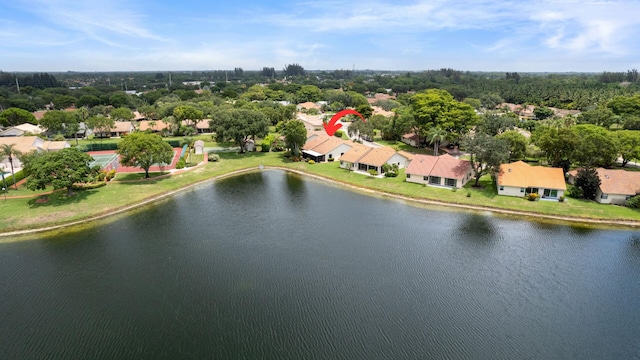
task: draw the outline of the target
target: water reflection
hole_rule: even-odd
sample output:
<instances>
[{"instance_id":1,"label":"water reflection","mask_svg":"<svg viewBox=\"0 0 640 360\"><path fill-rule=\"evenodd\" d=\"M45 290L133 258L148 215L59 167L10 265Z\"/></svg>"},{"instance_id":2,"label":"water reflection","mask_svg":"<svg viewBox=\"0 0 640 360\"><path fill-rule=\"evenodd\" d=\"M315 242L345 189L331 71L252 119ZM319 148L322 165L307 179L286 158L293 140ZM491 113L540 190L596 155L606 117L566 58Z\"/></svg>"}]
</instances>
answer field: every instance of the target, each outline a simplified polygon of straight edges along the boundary
<instances>
[{"instance_id":1,"label":"water reflection","mask_svg":"<svg viewBox=\"0 0 640 360\"><path fill-rule=\"evenodd\" d=\"M502 239L502 234L497 231L496 226L492 217L486 215L482 215L474 213L460 213L453 234L454 234L454 238L480 245L490 245L494 244Z\"/></svg>"}]
</instances>

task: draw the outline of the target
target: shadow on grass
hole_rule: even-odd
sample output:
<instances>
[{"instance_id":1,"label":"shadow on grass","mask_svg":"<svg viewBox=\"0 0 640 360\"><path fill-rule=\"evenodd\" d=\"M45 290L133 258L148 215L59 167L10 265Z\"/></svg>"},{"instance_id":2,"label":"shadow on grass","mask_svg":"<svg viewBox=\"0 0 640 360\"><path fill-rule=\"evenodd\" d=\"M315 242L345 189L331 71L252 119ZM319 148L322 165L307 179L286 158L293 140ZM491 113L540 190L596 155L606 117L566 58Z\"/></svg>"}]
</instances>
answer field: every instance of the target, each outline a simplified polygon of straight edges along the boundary
<instances>
[{"instance_id":1,"label":"shadow on grass","mask_svg":"<svg viewBox=\"0 0 640 360\"><path fill-rule=\"evenodd\" d=\"M142 182L145 178L145 173L121 173L123 174L118 174L115 180L118 181L136 181L140 180ZM150 177L145 181L154 181L154 177L155 178L169 174L169 172L150 172L149 175ZM165 178L155 179L155 180L160 181Z\"/></svg>"},{"instance_id":2,"label":"shadow on grass","mask_svg":"<svg viewBox=\"0 0 640 360\"><path fill-rule=\"evenodd\" d=\"M51 207L62 206L70 204L78 203L87 199L91 195L98 192L98 189L86 190L75 190L73 194L67 197L67 192L65 188L65 190L57 191L47 195L42 195L28 201L29 207L32 208L47 207Z\"/></svg>"}]
</instances>

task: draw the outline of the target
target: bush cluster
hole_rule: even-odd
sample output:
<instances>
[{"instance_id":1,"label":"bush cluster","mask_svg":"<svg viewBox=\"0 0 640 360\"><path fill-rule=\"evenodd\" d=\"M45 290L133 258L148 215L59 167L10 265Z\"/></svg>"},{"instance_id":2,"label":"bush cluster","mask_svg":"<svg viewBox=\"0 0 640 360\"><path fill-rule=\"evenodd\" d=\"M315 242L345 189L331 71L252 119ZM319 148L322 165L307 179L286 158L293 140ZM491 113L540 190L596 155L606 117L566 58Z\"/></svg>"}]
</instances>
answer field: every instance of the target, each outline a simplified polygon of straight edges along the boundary
<instances>
[{"instance_id":1,"label":"bush cluster","mask_svg":"<svg viewBox=\"0 0 640 360\"><path fill-rule=\"evenodd\" d=\"M99 188L106 185L106 181L98 181L100 182L81 184L73 184L72 187L73 190L86 190Z\"/></svg>"},{"instance_id":2,"label":"bush cluster","mask_svg":"<svg viewBox=\"0 0 640 360\"><path fill-rule=\"evenodd\" d=\"M308 164L315 164L315 161L314 160L310 160L309 159Z\"/></svg>"},{"instance_id":3,"label":"bush cluster","mask_svg":"<svg viewBox=\"0 0 640 360\"><path fill-rule=\"evenodd\" d=\"M640 195L638 195L633 197L632 197L625 202L625 206L631 208L640 208Z\"/></svg>"},{"instance_id":4,"label":"bush cluster","mask_svg":"<svg viewBox=\"0 0 640 360\"><path fill-rule=\"evenodd\" d=\"M176 169L183 169L186 165L186 163L184 157L182 157L177 161L176 165Z\"/></svg>"},{"instance_id":5,"label":"bush cluster","mask_svg":"<svg viewBox=\"0 0 640 360\"><path fill-rule=\"evenodd\" d=\"M526 195L525 194L525 199L527 199L529 201L534 201L539 200L540 197L538 193L531 193Z\"/></svg>"},{"instance_id":6,"label":"bush cluster","mask_svg":"<svg viewBox=\"0 0 640 360\"><path fill-rule=\"evenodd\" d=\"M211 162L216 162L220 160L220 156L218 154L214 153L209 153L208 157L208 161Z\"/></svg>"},{"instance_id":7,"label":"bush cluster","mask_svg":"<svg viewBox=\"0 0 640 360\"><path fill-rule=\"evenodd\" d=\"M26 177L25 171L20 171L15 174L15 176L11 175L7 176L5 174L5 180L8 188L9 187L22 180ZM4 187L4 183L0 183L0 188Z\"/></svg>"}]
</instances>

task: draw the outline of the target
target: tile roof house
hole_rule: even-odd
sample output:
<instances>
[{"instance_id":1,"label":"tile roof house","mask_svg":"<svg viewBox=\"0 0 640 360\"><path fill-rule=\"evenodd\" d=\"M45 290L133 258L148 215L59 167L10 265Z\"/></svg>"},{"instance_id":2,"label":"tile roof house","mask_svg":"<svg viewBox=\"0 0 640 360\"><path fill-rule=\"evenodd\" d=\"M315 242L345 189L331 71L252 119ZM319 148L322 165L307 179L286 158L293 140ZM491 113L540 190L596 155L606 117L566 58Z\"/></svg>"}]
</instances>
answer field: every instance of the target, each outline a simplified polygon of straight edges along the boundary
<instances>
[{"instance_id":1,"label":"tile roof house","mask_svg":"<svg viewBox=\"0 0 640 360\"><path fill-rule=\"evenodd\" d=\"M0 146L6 144L14 144L14 149L24 154L33 151L56 151L61 149L70 147L70 144L66 141L50 141L44 140L36 136L22 136L18 137L0 137ZM7 173L10 168L10 164L7 157L3 157L0 160L0 169ZM14 170L18 172L22 165L18 157L14 157L13 160Z\"/></svg>"},{"instance_id":2,"label":"tile roof house","mask_svg":"<svg viewBox=\"0 0 640 360\"><path fill-rule=\"evenodd\" d=\"M390 165L397 164L399 168L404 168L409 161L408 156L397 152L393 149L389 147L379 147L373 149L367 153L355 163L357 170L363 171L376 170L380 174L384 173L382 167L385 163Z\"/></svg>"},{"instance_id":3,"label":"tile roof house","mask_svg":"<svg viewBox=\"0 0 640 360\"><path fill-rule=\"evenodd\" d=\"M120 137L128 134L135 131L135 127L131 121L115 121L114 127L110 129L110 133L105 133L96 131L95 134L99 137Z\"/></svg>"},{"instance_id":4,"label":"tile roof house","mask_svg":"<svg viewBox=\"0 0 640 360\"><path fill-rule=\"evenodd\" d=\"M308 110L313 108L314 109L320 110L321 106L316 103L312 102L306 102L298 104L297 105L297 110L299 111L303 109Z\"/></svg>"},{"instance_id":5,"label":"tile roof house","mask_svg":"<svg viewBox=\"0 0 640 360\"><path fill-rule=\"evenodd\" d=\"M424 184L431 186L439 186L453 188L461 188L472 178L474 173L470 161L465 160L461 160L447 154L438 156L424 155L415 155L413 159L406 170L406 181L415 183Z\"/></svg>"},{"instance_id":6,"label":"tile roof house","mask_svg":"<svg viewBox=\"0 0 640 360\"><path fill-rule=\"evenodd\" d=\"M498 195L522 197L529 193L538 193L542 199L557 199L564 195L566 187L563 169L539 166L531 166L521 161L500 165L500 169L498 173L497 180Z\"/></svg>"},{"instance_id":7,"label":"tile roof house","mask_svg":"<svg viewBox=\"0 0 640 360\"><path fill-rule=\"evenodd\" d=\"M601 183L596 194L596 201L605 204L609 204L624 205L627 200L634 196L640 194L640 172L636 172L619 169L610 169L598 168L597 171ZM569 172L568 183L574 184L578 169Z\"/></svg>"},{"instance_id":8,"label":"tile roof house","mask_svg":"<svg viewBox=\"0 0 640 360\"><path fill-rule=\"evenodd\" d=\"M348 142L336 137L330 137L326 135L319 135L306 142L302 149L303 158L314 160L315 162L334 161L328 159L338 159L348 151L352 147L352 143Z\"/></svg>"},{"instance_id":9,"label":"tile roof house","mask_svg":"<svg viewBox=\"0 0 640 360\"><path fill-rule=\"evenodd\" d=\"M361 158L362 158L369 152L374 149L368 146L357 143L354 143L351 149L347 151L344 155L340 157L340 167L346 169L353 170L357 170L357 164Z\"/></svg>"},{"instance_id":10,"label":"tile roof house","mask_svg":"<svg viewBox=\"0 0 640 360\"><path fill-rule=\"evenodd\" d=\"M415 133L409 133L403 135L401 140L404 144L405 143L414 147L419 147L425 143L427 141L423 138L421 138Z\"/></svg>"}]
</instances>

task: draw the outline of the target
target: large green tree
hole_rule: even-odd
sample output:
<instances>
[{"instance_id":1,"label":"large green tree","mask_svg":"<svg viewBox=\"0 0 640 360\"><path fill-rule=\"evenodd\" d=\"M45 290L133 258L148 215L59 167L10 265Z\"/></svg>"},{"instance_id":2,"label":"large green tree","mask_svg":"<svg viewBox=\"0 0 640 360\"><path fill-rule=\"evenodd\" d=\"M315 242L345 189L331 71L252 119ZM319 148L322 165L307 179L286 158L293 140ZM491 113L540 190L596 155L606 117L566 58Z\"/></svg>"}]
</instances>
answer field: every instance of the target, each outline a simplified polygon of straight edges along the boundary
<instances>
[{"instance_id":1,"label":"large green tree","mask_svg":"<svg viewBox=\"0 0 640 360\"><path fill-rule=\"evenodd\" d=\"M469 105L455 100L451 94L445 90L435 89L429 89L424 92L414 95L411 101L411 105L415 119L420 129L422 136L426 136L426 133L432 128L439 127L452 134L452 137L459 137L466 133L476 125L478 121L478 117L473 108Z\"/></svg>"},{"instance_id":2,"label":"large green tree","mask_svg":"<svg viewBox=\"0 0 640 360\"><path fill-rule=\"evenodd\" d=\"M583 197L590 200L594 200L601 182L596 169L592 167L588 167L579 169L575 178L575 186L582 190Z\"/></svg>"},{"instance_id":3,"label":"large green tree","mask_svg":"<svg viewBox=\"0 0 640 360\"><path fill-rule=\"evenodd\" d=\"M478 134L465 136L462 140L461 146L466 152L470 154L470 161L475 173L475 182L474 186L478 187L480 177L492 171L495 172L499 165L506 162L509 156L509 146L506 141L483 133L476 133Z\"/></svg>"},{"instance_id":4,"label":"large green tree","mask_svg":"<svg viewBox=\"0 0 640 360\"><path fill-rule=\"evenodd\" d=\"M511 162L523 159L526 153L528 143L528 139L523 135L517 131L513 130L509 130L511 131L506 131L496 137L504 140L508 142L510 151L509 152L509 161Z\"/></svg>"},{"instance_id":5,"label":"large green tree","mask_svg":"<svg viewBox=\"0 0 640 360\"><path fill-rule=\"evenodd\" d=\"M15 157L20 155L20 152L15 148L16 144L2 144L0 147L0 158L5 156L7 157L10 164L11 171L13 179L15 179L14 166L13 159L14 161ZM15 189L18 190L17 186L17 182L14 180Z\"/></svg>"},{"instance_id":6,"label":"large green tree","mask_svg":"<svg viewBox=\"0 0 640 360\"><path fill-rule=\"evenodd\" d=\"M289 120L285 125L283 131L285 137L285 141L287 145L292 151L294 156L298 157L300 154L300 149L306 141L307 137L307 130L303 122L299 120Z\"/></svg>"},{"instance_id":7,"label":"large green tree","mask_svg":"<svg viewBox=\"0 0 640 360\"><path fill-rule=\"evenodd\" d=\"M52 110L44 113L43 117L40 121L40 125L47 129L47 132L51 134L56 134L65 132L65 130L71 128L72 129L77 128L73 125L78 123L78 120L74 113L61 110Z\"/></svg>"},{"instance_id":8,"label":"large green tree","mask_svg":"<svg viewBox=\"0 0 640 360\"><path fill-rule=\"evenodd\" d=\"M447 132L443 129L439 127L435 127L430 129L427 133L427 139L433 146L434 156L439 156L438 151L440 143L448 138L448 132Z\"/></svg>"},{"instance_id":9,"label":"large green tree","mask_svg":"<svg viewBox=\"0 0 640 360\"><path fill-rule=\"evenodd\" d=\"M116 121L130 121L134 119L135 117L134 113L129 108L125 107L120 107L112 110L111 109L110 116L111 118Z\"/></svg>"},{"instance_id":10,"label":"large green tree","mask_svg":"<svg viewBox=\"0 0 640 360\"><path fill-rule=\"evenodd\" d=\"M580 142L579 136L574 128L539 127L534 136L534 141L543 153L551 165L555 167L562 167L566 173L568 171L575 152Z\"/></svg>"},{"instance_id":11,"label":"large green tree","mask_svg":"<svg viewBox=\"0 0 640 360\"><path fill-rule=\"evenodd\" d=\"M574 159L580 164L584 166L599 166L608 167L614 164L618 155L618 150L616 141L609 131L599 126L588 124L574 126L579 137L579 141L574 154Z\"/></svg>"},{"instance_id":12,"label":"large green tree","mask_svg":"<svg viewBox=\"0 0 640 360\"><path fill-rule=\"evenodd\" d=\"M180 105L175 107L173 111L173 115L175 120L181 125L184 120L187 126L196 126L198 122L202 121L204 117L204 112L192 106L188 105Z\"/></svg>"},{"instance_id":13,"label":"large green tree","mask_svg":"<svg viewBox=\"0 0 640 360\"><path fill-rule=\"evenodd\" d=\"M12 107L0 112L0 125L8 127L11 126L15 126L26 123L34 124L38 124L38 122L34 115L28 111L20 108Z\"/></svg>"},{"instance_id":14,"label":"large green tree","mask_svg":"<svg viewBox=\"0 0 640 360\"><path fill-rule=\"evenodd\" d=\"M244 153L247 142L253 138L265 136L268 132L268 119L260 112L255 110L243 109L230 109L219 114L215 119L210 122L210 129L215 132L216 141L221 142L231 140L235 142L240 148L240 152Z\"/></svg>"},{"instance_id":15,"label":"large green tree","mask_svg":"<svg viewBox=\"0 0 640 360\"><path fill-rule=\"evenodd\" d=\"M73 194L72 189L73 184L86 181L91 172L89 165L93 160L91 156L75 148L66 148L59 151L51 152L43 152L28 157L24 164L24 169L29 175L26 184L27 188L31 190L44 190L47 184L51 183L55 189L59 189L66 188L68 196Z\"/></svg>"},{"instance_id":16,"label":"large green tree","mask_svg":"<svg viewBox=\"0 0 640 360\"><path fill-rule=\"evenodd\" d=\"M623 130L621 131L617 131L613 133L615 140L616 138L618 149L618 153L622 160L622 167L625 167L631 160L636 159L640 159L640 131L634 130Z\"/></svg>"},{"instance_id":17,"label":"large green tree","mask_svg":"<svg viewBox=\"0 0 640 360\"><path fill-rule=\"evenodd\" d=\"M85 123L87 127L95 133L109 133L115 126L115 121L111 118L102 115L93 116L88 118Z\"/></svg>"},{"instance_id":18,"label":"large green tree","mask_svg":"<svg viewBox=\"0 0 640 360\"><path fill-rule=\"evenodd\" d=\"M120 156L120 163L125 166L132 166L142 168L145 172L145 178L149 178L149 168L155 164L170 164L174 154L172 147L168 143L164 141L160 135L142 132L138 132L127 135L118 144L118 148L117 152Z\"/></svg>"}]
</instances>

